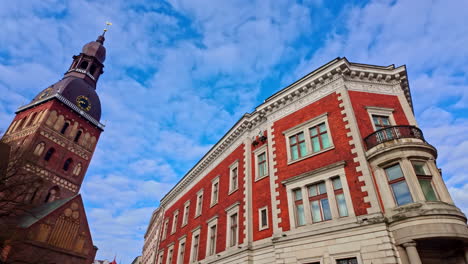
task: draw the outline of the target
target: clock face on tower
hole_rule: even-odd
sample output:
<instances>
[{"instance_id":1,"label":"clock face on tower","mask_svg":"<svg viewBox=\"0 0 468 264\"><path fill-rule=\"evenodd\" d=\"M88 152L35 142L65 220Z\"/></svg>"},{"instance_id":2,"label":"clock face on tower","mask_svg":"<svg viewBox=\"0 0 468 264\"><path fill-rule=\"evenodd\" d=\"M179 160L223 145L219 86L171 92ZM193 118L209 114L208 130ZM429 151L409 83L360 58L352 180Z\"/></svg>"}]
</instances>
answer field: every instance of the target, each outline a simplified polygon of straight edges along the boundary
<instances>
[{"instance_id":1,"label":"clock face on tower","mask_svg":"<svg viewBox=\"0 0 468 264\"><path fill-rule=\"evenodd\" d=\"M91 104L89 100L86 96L81 95L76 98L76 102L77 106L79 106L82 110L89 111L91 108Z\"/></svg>"},{"instance_id":2,"label":"clock face on tower","mask_svg":"<svg viewBox=\"0 0 468 264\"><path fill-rule=\"evenodd\" d=\"M53 89L49 87L40 94L39 99L45 98L45 97L49 96L52 90Z\"/></svg>"}]
</instances>

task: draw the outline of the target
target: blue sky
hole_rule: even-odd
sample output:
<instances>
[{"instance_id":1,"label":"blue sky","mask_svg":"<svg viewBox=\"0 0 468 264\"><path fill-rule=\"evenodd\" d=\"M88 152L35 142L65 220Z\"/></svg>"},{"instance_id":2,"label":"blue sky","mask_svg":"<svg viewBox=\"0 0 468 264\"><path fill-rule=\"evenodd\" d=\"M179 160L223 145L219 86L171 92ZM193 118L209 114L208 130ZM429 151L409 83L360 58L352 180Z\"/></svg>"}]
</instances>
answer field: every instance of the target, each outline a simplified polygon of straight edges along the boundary
<instances>
[{"instance_id":1,"label":"blue sky","mask_svg":"<svg viewBox=\"0 0 468 264\"><path fill-rule=\"evenodd\" d=\"M346 56L350 61L381 65L407 65L417 120L429 142L437 147L439 152L438 163L452 195L459 207L468 212L468 52L468 35L466 31L467 1L333 1L305 0L299 1L273 0L228 1L194 0L145 1L141 0L95 1L16 0L3 2L0 8L0 95L0 130L5 130L13 118L15 109L28 102L40 91L60 79L71 62L71 56L78 54L84 44L97 38L106 21L114 22L106 37L107 57L104 74L100 79L97 90L101 98L103 115L102 120L107 126L100 140L82 189L94 241L99 248L97 257L111 259L114 255L125 264L141 253L143 236L151 214L159 200L234 123L270 95L321 65L339 56Z\"/></svg>"}]
</instances>

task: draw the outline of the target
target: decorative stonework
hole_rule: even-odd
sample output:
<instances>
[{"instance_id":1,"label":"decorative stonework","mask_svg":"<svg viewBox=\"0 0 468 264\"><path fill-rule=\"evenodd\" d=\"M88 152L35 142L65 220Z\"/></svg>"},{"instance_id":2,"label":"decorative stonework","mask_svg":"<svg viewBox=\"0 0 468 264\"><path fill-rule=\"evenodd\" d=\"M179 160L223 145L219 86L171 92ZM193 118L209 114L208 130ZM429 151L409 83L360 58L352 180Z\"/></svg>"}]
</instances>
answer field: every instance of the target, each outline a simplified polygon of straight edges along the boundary
<instances>
[{"instance_id":1,"label":"decorative stonework","mask_svg":"<svg viewBox=\"0 0 468 264\"><path fill-rule=\"evenodd\" d=\"M41 133L40 134L45 137L59 145L63 147L65 147L66 143L63 139L61 139L55 135L54 134L56 133L51 133L47 131L43 130L39 132Z\"/></svg>"},{"instance_id":2,"label":"decorative stonework","mask_svg":"<svg viewBox=\"0 0 468 264\"><path fill-rule=\"evenodd\" d=\"M75 193L78 192L78 186L72 183L65 179L64 179L45 169L43 169L30 163L27 163L24 167L25 170L29 172L33 173L39 176L44 179L52 182Z\"/></svg>"},{"instance_id":3,"label":"decorative stonework","mask_svg":"<svg viewBox=\"0 0 468 264\"><path fill-rule=\"evenodd\" d=\"M2 138L2 142L6 143L17 140L17 139L22 138L31 134L35 133L39 125L34 125L24 129L23 129L5 136Z\"/></svg>"},{"instance_id":4,"label":"decorative stonework","mask_svg":"<svg viewBox=\"0 0 468 264\"><path fill-rule=\"evenodd\" d=\"M392 66L386 67L372 66L371 68L367 65L363 66L359 64L349 63L346 59L340 58L313 72L286 88L267 99L262 105L258 106L254 112L245 114L237 123L182 179L161 201L161 205L165 206L196 179L205 175L229 154L233 146L237 147L241 141L239 138L244 135L246 131L250 131L265 121L265 118L271 122L279 119L335 91L342 86L344 79L349 80L351 89L364 89L369 92L386 93L395 93L399 83L406 96L411 105L411 99L406 79L406 71L404 67L395 68ZM362 85L363 88L357 88Z\"/></svg>"}]
</instances>

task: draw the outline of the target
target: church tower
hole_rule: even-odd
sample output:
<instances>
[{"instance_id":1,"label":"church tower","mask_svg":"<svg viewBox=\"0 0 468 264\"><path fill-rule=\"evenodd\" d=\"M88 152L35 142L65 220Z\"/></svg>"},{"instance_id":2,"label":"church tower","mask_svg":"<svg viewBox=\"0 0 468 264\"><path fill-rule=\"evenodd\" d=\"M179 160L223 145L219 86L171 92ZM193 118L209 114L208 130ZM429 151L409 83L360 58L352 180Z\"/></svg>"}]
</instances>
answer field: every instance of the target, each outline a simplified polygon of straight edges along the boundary
<instances>
[{"instance_id":1,"label":"church tower","mask_svg":"<svg viewBox=\"0 0 468 264\"><path fill-rule=\"evenodd\" d=\"M106 54L104 33L95 40L84 45L80 54L73 57L73 61L61 80L40 92L30 103L19 108L14 119L0 141L10 146L9 173L21 174L23 179L32 182L24 187L19 198L21 201L34 206L73 196L79 192L82 183L104 125L100 123L101 113L101 107L99 97L96 91L96 85L103 71Z\"/></svg>"}]
</instances>

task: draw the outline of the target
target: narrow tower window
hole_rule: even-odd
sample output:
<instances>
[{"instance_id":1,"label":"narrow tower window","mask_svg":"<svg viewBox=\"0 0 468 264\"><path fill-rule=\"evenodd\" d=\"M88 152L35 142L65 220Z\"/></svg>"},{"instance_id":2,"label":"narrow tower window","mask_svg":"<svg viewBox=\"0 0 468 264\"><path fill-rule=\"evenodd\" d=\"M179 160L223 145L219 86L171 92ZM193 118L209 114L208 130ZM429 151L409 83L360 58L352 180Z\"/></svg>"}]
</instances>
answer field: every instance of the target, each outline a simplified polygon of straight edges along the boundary
<instances>
[{"instance_id":1,"label":"narrow tower window","mask_svg":"<svg viewBox=\"0 0 468 264\"><path fill-rule=\"evenodd\" d=\"M72 162L72 159L70 158L66 160L63 167L63 170L68 171L69 168Z\"/></svg>"},{"instance_id":2,"label":"narrow tower window","mask_svg":"<svg viewBox=\"0 0 468 264\"><path fill-rule=\"evenodd\" d=\"M50 148L47 152L44 157L44 160L49 161L53 154L54 154L55 150L54 148Z\"/></svg>"},{"instance_id":3,"label":"narrow tower window","mask_svg":"<svg viewBox=\"0 0 468 264\"><path fill-rule=\"evenodd\" d=\"M65 134L66 131L70 124L68 123L70 122L65 122L60 132L61 134Z\"/></svg>"},{"instance_id":4,"label":"narrow tower window","mask_svg":"<svg viewBox=\"0 0 468 264\"><path fill-rule=\"evenodd\" d=\"M27 125L28 126L32 125L35 119L36 119L37 113L36 111L34 114L33 112L33 114L29 121Z\"/></svg>"},{"instance_id":5,"label":"narrow tower window","mask_svg":"<svg viewBox=\"0 0 468 264\"><path fill-rule=\"evenodd\" d=\"M96 70L96 65L94 64L92 64L90 68L90 74L93 75L94 75L94 74Z\"/></svg>"},{"instance_id":6,"label":"narrow tower window","mask_svg":"<svg viewBox=\"0 0 468 264\"><path fill-rule=\"evenodd\" d=\"M79 130L76 135L74 139L74 142L78 142L79 139L82 133L82 132L83 131Z\"/></svg>"},{"instance_id":7,"label":"narrow tower window","mask_svg":"<svg viewBox=\"0 0 468 264\"><path fill-rule=\"evenodd\" d=\"M83 61L82 63L81 61L80 68L81 69L86 70L88 66L88 62L87 61Z\"/></svg>"},{"instance_id":8,"label":"narrow tower window","mask_svg":"<svg viewBox=\"0 0 468 264\"><path fill-rule=\"evenodd\" d=\"M56 186L52 188L51 188L48 193L45 199L45 202L51 202L55 200L59 197L59 190L57 186Z\"/></svg>"}]
</instances>

